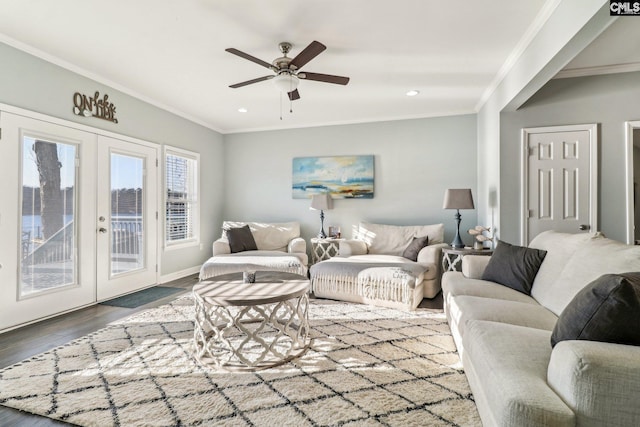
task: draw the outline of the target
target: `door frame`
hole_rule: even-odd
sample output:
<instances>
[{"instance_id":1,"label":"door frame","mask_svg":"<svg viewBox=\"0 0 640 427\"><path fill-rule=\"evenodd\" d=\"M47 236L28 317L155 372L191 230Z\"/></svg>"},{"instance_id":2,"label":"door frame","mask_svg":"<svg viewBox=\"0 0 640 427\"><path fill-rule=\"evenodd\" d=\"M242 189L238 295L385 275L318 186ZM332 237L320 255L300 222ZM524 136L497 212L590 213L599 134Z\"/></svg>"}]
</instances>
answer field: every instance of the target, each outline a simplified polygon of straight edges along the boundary
<instances>
[{"instance_id":1,"label":"door frame","mask_svg":"<svg viewBox=\"0 0 640 427\"><path fill-rule=\"evenodd\" d=\"M590 201L589 206L589 223L592 227L591 231L596 232L598 221L598 167L598 124L594 123L592 124L566 125L524 128L521 131L521 236L520 234L521 245L527 245L528 228L529 196L528 188L529 182L529 152L528 143L530 134L563 132L580 131L589 131L589 136L590 146L589 181L590 185L589 192Z\"/></svg>"},{"instance_id":2,"label":"door frame","mask_svg":"<svg viewBox=\"0 0 640 427\"><path fill-rule=\"evenodd\" d=\"M640 129L640 120L625 121L625 135L626 189L626 222L627 226L626 231L626 243L631 245L635 244L635 225L634 190L634 160L633 149L634 145L633 136L633 131L636 129Z\"/></svg>"}]
</instances>

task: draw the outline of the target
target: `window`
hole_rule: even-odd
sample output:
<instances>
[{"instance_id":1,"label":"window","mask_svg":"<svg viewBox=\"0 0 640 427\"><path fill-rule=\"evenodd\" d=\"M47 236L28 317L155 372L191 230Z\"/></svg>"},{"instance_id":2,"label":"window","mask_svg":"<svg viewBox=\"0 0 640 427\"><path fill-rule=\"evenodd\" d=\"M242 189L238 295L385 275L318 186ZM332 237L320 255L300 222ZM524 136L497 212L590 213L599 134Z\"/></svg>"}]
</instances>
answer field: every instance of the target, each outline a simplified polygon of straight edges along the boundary
<instances>
[{"instance_id":1,"label":"window","mask_svg":"<svg viewBox=\"0 0 640 427\"><path fill-rule=\"evenodd\" d=\"M170 246L181 244L197 244L199 240L199 209L198 202L199 198L198 177L199 154L168 147L165 150L165 182L166 196L165 245Z\"/></svg>"}]
</instances>

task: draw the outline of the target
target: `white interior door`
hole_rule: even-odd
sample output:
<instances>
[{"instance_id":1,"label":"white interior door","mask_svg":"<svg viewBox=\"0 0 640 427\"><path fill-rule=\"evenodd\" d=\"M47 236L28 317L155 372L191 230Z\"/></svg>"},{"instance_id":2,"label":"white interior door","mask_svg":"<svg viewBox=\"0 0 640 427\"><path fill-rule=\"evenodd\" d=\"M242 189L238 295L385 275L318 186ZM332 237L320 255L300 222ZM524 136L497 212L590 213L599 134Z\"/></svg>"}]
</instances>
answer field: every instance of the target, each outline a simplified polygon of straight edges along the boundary
<instances>
[{"instance_id":1,"label":"white interior door","mask_svg":"<svg viewBox=\"0 0 640 427\"><path fill-rule=\"evenodd\" d=\"M522 239L523 244L527 244L539 233L550 230L572 233L595 231L597 226L597 125L576 125L523 129L523 206Z\"/></svg>"},{"instance_id":2,"label":"white interior door","mask_svg":"<svg viewBox=\"0 0 640 427\"><path fill-rule=\"evenodd\" d=\"M150 286L157 282L157 238L158 234L157 185L157 149L153 146L137 144L103 136L98 136L98 160L97 247L97 297L99 301Z\"/></svg>"},{"instance_id":3,"label":"white interior door","mask_svg":"<svg viewBox=\"0 0 640 427\"><path fill-rule=\"evenodd\" d=\"M0 330L94 303L96 295L95 254L95 157L96 138L94 134L39 120L3 112L0 116L2 135L0 142L0 157L3 161L5 179L0 182L0 235L2 239L0 246Z\"/></svg>"}]
</instances>

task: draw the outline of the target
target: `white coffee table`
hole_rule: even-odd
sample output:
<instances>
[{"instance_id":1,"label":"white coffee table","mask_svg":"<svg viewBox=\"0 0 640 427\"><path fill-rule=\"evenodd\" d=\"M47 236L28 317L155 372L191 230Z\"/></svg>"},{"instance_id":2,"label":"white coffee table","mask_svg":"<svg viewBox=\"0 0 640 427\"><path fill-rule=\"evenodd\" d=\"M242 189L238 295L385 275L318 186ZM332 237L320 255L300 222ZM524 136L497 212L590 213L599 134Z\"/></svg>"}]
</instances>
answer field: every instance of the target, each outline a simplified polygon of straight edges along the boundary
<instances>
[{"instance_id":1,"label":"white coffee table","mask_svg":"<svg viewBox=\"0 0 640 427\"><path fill-rule=\"evenodd\" d=\"M280 272L257 271L255 283L243 283L242 273L233 273L210 278L195 285L193 289L193 295L195 302L195 322L194 333L195 355L200 362L231 370L252 370L268 368L279 365L300 356L308 349L310 342L308 316L310 284L308 278L296 274Z\"/></svg>"}]
</instances>

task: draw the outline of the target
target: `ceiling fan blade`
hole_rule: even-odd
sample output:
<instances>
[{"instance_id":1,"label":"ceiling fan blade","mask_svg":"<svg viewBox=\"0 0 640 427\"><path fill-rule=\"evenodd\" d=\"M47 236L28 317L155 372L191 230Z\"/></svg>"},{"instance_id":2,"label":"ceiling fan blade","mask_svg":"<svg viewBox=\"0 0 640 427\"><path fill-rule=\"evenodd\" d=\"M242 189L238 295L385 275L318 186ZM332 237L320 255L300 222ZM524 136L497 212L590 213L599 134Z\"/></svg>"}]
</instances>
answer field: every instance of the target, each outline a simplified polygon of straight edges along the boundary
<instances>
[{"instance_id":1,"label":"ceiling fan blade","mask_svg":"<svg viewBox=\"0 0 640 427\"><path fill-rule=\"evenodd\" d=\"M295 66L297 70L301 68L327 48L321 43L317 41L313 41L290 62L289 66Z\"/></svg>"},{"instance_id":2,"label":"ceiling fan blade","mask_svg":"<svg viewBox=\"0 0 640 427\"><path fill-rule=\"evenodd\" d=\"M348 77L339 76L323 74L307 72L298 74L298 78L299 77L303 79L323 82L344 85L348 84L350 78Z\"/></svg>"},{"instance_id":3,"label":"ceiling fan blade","mask_svg":"<svg viewBox=\"0 0 640 427\"><path fill-rule=\"evenodd\" d=\"M288 96L291 102L301 98L298 90L296 88L294 91L290 92L288 92Z\"/></svg>"},{"instance_id":4,"label":"ceiling fan blade","mask_svg":"<svg viewBox=\"0 0 640 427\"><path fill-rule=\"evenodd\" d=\"M265 76L235 84L228 86L231 88L237 88L241 87L255 83L267 80L272 78L275 76L268 75L270 76Z\"/></svg>"},{"instance_id":5,"label":"ceiling fan blade","mask_svg":"<svg viewBox=\"0 0 640 427\"><path fill-rule=\"evenodd\" d=\"M226 48L225 51L241 57L257 64L265 67L271 69L273 68L272 64L245 53L234 48Z\"/></svg>"}]
</instances>

